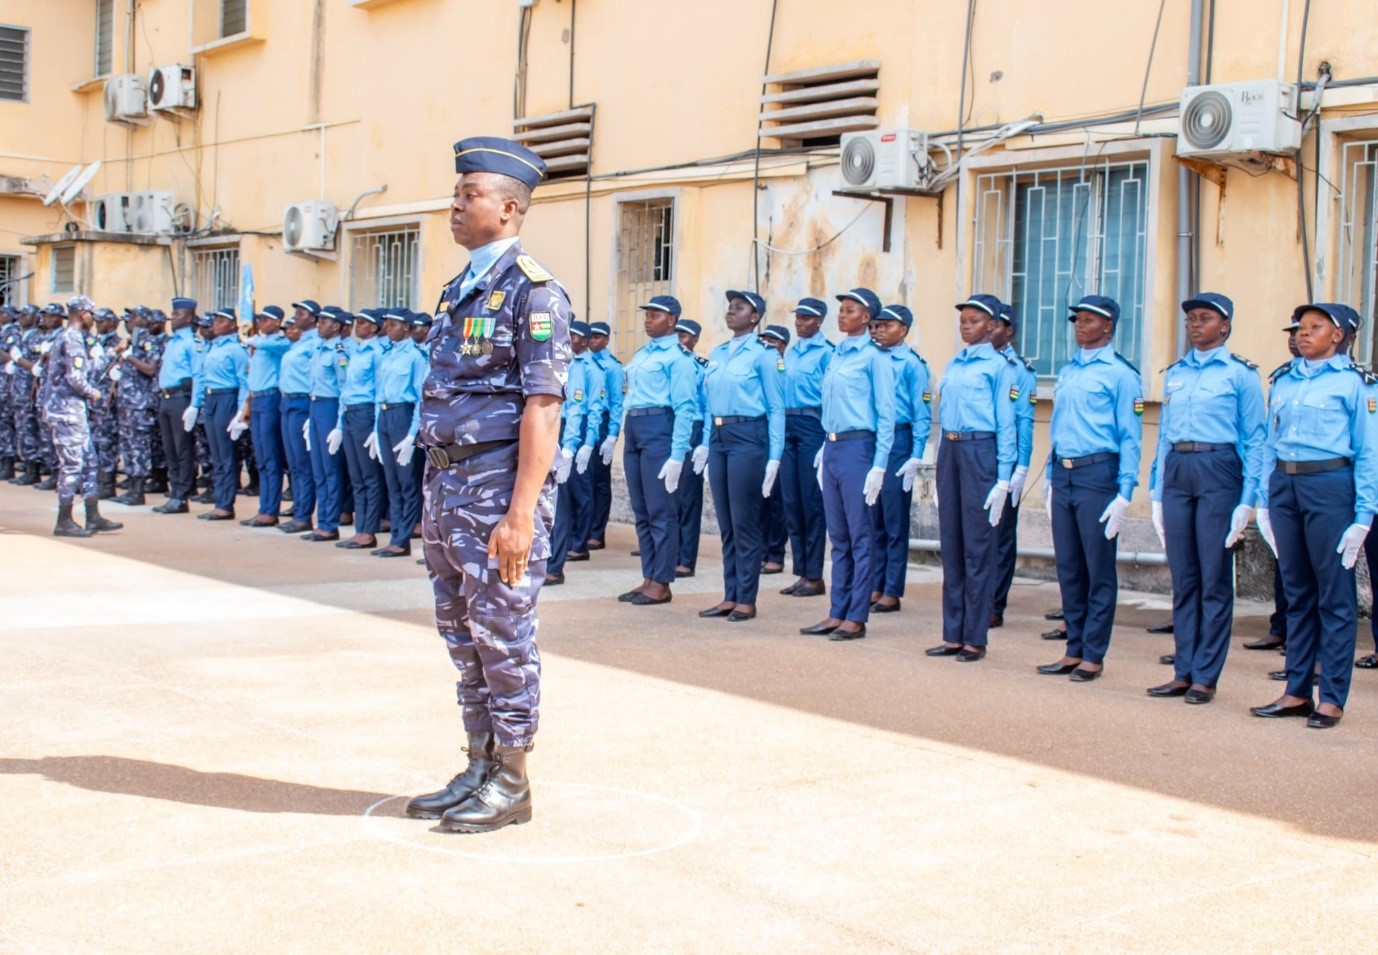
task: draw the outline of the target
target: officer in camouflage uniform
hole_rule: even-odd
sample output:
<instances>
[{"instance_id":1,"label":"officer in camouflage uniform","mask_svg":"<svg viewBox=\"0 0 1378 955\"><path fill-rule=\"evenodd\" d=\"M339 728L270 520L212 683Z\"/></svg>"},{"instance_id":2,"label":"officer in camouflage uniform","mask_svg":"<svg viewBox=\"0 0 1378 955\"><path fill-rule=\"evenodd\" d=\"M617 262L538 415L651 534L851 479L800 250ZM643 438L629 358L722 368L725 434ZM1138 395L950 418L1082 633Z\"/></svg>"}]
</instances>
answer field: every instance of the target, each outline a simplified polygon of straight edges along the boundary
<instances>
[{"instance_id":1,"label":"officer in camouflage uniform","mask_svg":"<svg viewBox=\"0 0 1378 955\"><path fill-rule=\"evenodd\" d=\"M97 498L106 501L114 497L119 445L117 425L118 403L118 379L110 377L115 371L115 350L121 341L118 329L119 317L109 308L102 308L95 313L96 343L103 354L102 365L104 372L93 381L102 394L102 401L92 406L90 413L90 422L97 454Z\"/></svg>"},{"instance_id":2,"label":"officer in camouflage uniform","mask_svg":"<svg viewBox=\"0 0 1378 955\"><path fill-rule=\"evenodd\" d=\"M441 830L476 833L530 820L532 807L525 760L537 730L540 677L535 603L547 572L556 487L551 471L559 435L559 413L572 356L569 335L571 308L566 291L521 249L518 235L535 185L545 176L545 163L529 149L504 139L479 137L455 145L457 182L452 203L451 232L470 253L470 267L444 289L430 337L430 373L424 385L420 437L427 459L422 520L425 555L436 599L437 627L460 674L457 692L468 742L468 766L440 791L413 798L406 809L417 818L441 818Z\"/></svg>"},{"instance_id":3,"label":"officer in camouflage uniform","mask_svg":"<svg viewBox=\"0 0 1378 955\"><path fill-rule=\"evenodd\" d=\"M9 480L16 485L29 486L38 483L40 470L40 457L34 396L36 380L33 372L40 358L41 332L37 326L39 311L35 306L28 306L21 310L18 320L19 332L6 369L11 411L14 423L16 454L20 463L16 477Z\"/></svg>"},{"instance_id":4,"label":"officer in camouflage uniform","mask_svg":"<svg viewBox=\"0 0 1378 955\"><path fill-rule=\"evenodd\" d=\"M21 331L17 322L19 309L4 304L0 309L0 370L0 415L0 480L9 480L15 476L16 443L12 403L9 393L9 376L11 369L11 353L16 346Z\"/></svg>"},{"instance_id":5,"label":"officer in camouflage uniform","mask_svg":"<svg viewBox=\"0 0 1378 955\"><path fill-rule=\"evenodd\" d=\"M158 386L157 366L161 364L162 357L169 337L166 331L168 318L162 309L140 308L145 322L147 338L152 347L148 354L151 360L156 359L152 381L152 393L154 424L151 437L151 466L150 477L145 490L149 493L165 493L169 491L167 458L164 450L161 429L158 425L157 418L161 395Z\"/></svg>"},{"instance_id":6,"label":"officer in camouflage uniform","mask_svg":"<svg viewBox=\"0 0 1378 955\"><path fill-rule=\"evenodd\" d=\"M33 397L39 445L39 458L42 469L47 475L33 486L38 490L55 490L58 485L58 458L51 429L43 413L43 406L39 388L35 388ZM66 312L62 304L54 303L44 308L40 318L41 333L39 343L40 362L35 371L35 376L41 379L46 373L47 356L63 331Z\"/></svg>"},{"instance_id":7,"label":"officer in camouflage uniform","mask_svg":"<svg viewBox=\"0 0 1378 955\"><path fill-rule=\"evenodd\" d=\"M114 500L118 503L134 506L143 506L153 465L153 442L158 433L157 420L157 407L160 395L157 383L158 366L161 361L165 337L148 333L146 312L132 313L128 321L129 338L117 347L119 366L111 375L118 375L119 389L118 422L121 455L129 481L127 492Z\"/></svg>"},{"instance_id":8,"label":"officer in camouflage uniform","mask_svg":"<svg viewBox=\"0 0 1378 955\"><path fill-rule=\"evenodd\" d=\"M49 350L41 393L44 418L51 430L61 469L58 486L59 506L54 536L88 537L97 532L121 529L122 524L104 519L99 513L96 492L96 450L88 419L88 403L95 406L105 399L92 381L104 372L105 360L102 352L93 360L86 335L94 323L94 305L88 297L78 295L69 300L69 319ZM79 490L86 500L86 527L75 524L72 515L73 500Z\"/></svg>"}]
</instances>

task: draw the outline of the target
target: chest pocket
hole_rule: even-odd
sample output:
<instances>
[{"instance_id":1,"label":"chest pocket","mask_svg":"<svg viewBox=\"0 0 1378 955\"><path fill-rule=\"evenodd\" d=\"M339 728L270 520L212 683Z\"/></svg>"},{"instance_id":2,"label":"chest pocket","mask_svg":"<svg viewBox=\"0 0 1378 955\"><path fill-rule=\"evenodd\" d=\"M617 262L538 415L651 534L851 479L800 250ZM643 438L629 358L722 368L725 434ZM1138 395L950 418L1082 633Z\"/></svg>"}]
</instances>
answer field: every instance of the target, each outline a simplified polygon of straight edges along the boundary
<instances>
[{"instance_id":1,"label":"chest pocket","mask_svg":"<svg viewBox=\"0 0 1378 955\"><path fill-rule=\"evenodd\" d=\"M1297 424L1307 436L1314 438L1330 429L1332 433L1337 426L1337 422L1341 422L1347 417L1342 399L1334 395L1308 395L1300 399L1297 409Z\"/></svg>"}]
</instances>

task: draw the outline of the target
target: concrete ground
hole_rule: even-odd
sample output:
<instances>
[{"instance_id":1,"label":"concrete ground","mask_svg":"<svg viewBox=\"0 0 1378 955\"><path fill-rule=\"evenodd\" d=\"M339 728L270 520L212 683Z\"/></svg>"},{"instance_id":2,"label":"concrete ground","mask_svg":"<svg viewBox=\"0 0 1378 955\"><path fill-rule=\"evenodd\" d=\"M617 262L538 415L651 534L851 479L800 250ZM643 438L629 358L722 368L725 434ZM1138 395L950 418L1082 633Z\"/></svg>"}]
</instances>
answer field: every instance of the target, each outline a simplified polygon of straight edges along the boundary
<instances>
[{"instance_id":1,"label":"concrete ground","mask_svg":"<svg viewBox=\"0 0 1378 955\"><path fill-rule=\"evenodd\" d=\"M1239 641L1266 632L1264 606L1242 606L1235 647L1217 701L1204 708L1146 698L1142 690L1171 676L1155 659L1172 644L1142 629L1167 617L1165 599L1125 593L1105 678L1084 686L1033 672L1062 648L1037 637L1058 597L1052 585L1020 580L988 659L971 666L923 656L938 628L937 572L914 568L903 613L875 618L867 640L841 645L796 633L827 613L823 600L777 597L787 578L770 576L758 620L738 626L695 617L717 598L719 566L708 538L697 578L681 582L669 607L633 608L610 599L637 580L629 530L615 527L607 550L568 568L570 584L542 594L543 718L533 768L535 821L479 837L440 834L400 813L405 796L441 784L462 765L451 666L432 627L424 571L411 560L382 561L264 531L108 506L127 529L84 542L52 539L53 496L0 484L0 952L884 951L957 952L1370 951L1378 892L1373 801L1378 771L1378 676L1360 670L1344 723L1330 732L1252 718L1246 708L1275 698L1277 654L1240 651Z\"/></svg>"}]
</instances>

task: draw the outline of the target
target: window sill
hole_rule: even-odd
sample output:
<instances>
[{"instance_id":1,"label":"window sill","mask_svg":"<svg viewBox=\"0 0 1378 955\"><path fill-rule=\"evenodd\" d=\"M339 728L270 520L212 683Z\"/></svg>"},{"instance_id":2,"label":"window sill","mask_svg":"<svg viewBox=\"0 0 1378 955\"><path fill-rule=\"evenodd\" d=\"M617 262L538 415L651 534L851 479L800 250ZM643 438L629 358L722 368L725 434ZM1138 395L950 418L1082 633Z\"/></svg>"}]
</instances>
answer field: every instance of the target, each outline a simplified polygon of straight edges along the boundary
<instances>
[{"instance_id":1,"label":"window sill","mask_svg":"<svg viewBox=\"0 0 1378 955\"><path fill-rule=\"evenodd\" d=\"M219 38L191 48L191 53L207 56L213 56L228 51L247 47L263 43L265 38L249 32L245 32L227 37Z\"/></svg>"},{"instance_id":2,"label":"window sill","mask_svg":"<svg viewBox=\"0 0 1378 955\"><path fill-rule=\"evenodd\" d=\"M400 0L350 0L351 6L357 9L369 9L394 3Z\"/></svg>"},{"instance_id":3,"label":"window sill","mask_svg":"<svg viewBox=\"0 0 1378 955\"><path fill-rule=\"evenodd\" d=\"M92 78L71 85L71 92L79 94L103 89L106 82L114 74L106 74Z\"/></svg>"}]
</instances>

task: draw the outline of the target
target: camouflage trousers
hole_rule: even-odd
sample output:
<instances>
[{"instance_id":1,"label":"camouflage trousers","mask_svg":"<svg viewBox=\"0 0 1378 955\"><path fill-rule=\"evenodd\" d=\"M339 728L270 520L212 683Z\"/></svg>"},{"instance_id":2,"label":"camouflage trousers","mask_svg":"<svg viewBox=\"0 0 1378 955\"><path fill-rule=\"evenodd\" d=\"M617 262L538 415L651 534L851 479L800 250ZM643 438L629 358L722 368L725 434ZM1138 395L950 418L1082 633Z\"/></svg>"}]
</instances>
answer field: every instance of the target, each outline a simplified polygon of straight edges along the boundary
<instances>
[{"instance_id":1,"label":"camouflage trousers","mask_svg":"<svg viewBox=\"0 0 1378 955\"><path fill-rule=\"evenodd\" d=\"M457 694L467 734L492 732L499 746L530 746L537 730L540 690L540 660L537 645L537 597L544 581L554 514L555 484L548 479L538 501L528 574L509 587L489 565L487 548L491 532L508 510L516 475L518 446L515 442L441 470L427 464L423 495L422 522L425 557L435 595L437 628L458 671Z\"/></svg>"},{"instance_id":2,"label":"camouflage trousers","mask_svg":"<svg viewBox=\"0 0 1378 955\"><path fill-rule=\"evenodd\" d=\"M212 467L212 461L209 441L207 436L204 422L198 419L193 429L194 451L196 466L199 472L209 475Z\"/></svg>"},{"instance_id":3,"label":"camouflage trousers","mask_svg":"<svg viewBox=\"0 0 1378 955\"><path fill-rule=\"evenodd\" d=\"M17 396L11 395L12 420L15 438L16 454L19 460L36 464L40 458L40 453L36 412L33 404L26 395Z\"/></svg>"},{"instance_id":4,"label":"camouflage trousers","mask_svg":"<svg viewBox=\"0 0 1378 955\"><path fill-rule=\"evenodd\" d=\"M117 471L119 446L117 422L117 408L105 403L98 409L92 410L90 414L90 426L96 451L98 471L108 473Z\"/></svg>"},{"instance_id":5,"label":"camouflage trousers","mask_svg":"<svg viewBox=\"0 0 1378 955\"><path fill-rule=\"evenodd\" d=\"M36 413L37 421L38 447L38 458L47 470L55 473L59 467L59 461L50 424L45 413Z\"/></svg>"},{"instance_id":6,"label":"camouflage trousers","mask_svg":"<svg viewBox=\"0 0 1378 955\"><path fill-rule=\"evenodd\" d=\"M58 457L58 493L60 504L70 504L77 495L87 499L95 497L97 490L95 445L89 425L85 402L77 399L63 399L54 402L46 409L44 416L52 434L55 451Z\"/></svg>"},{"instance_id":7,"label":"camouflage trousers","mask_svg":"<svg viewBox=\"0 0 1378 955\"><path fill-rule=\"evenodd\" d=\"M152 467L156 469L166 469L168 464L163 445L161 428L157 425L157 418L158 410L156 406L150 412L153 422L151 437L151 445L152 449L151 456Z\"/></svg>"},{"instance_id":8,"label":"camouflage trousers","mask_svg":"<svg viewBox=\"0 0 1378 955\"><path fill-rule=\"evenodd\" d=\"M7 391L8 381L4 376L0 376L0 458L14 458L17 452L16 441L16 434L12 403Z\"/></svg>"},{"instance_id":9,"label":"camouflage trousers","mask_svg":"<svg viewBox=\"0 0 1378 955\"><path fill-rule=\"evenodd\" d=\"M153 466L153 442L158 433L156 415L152 409L134 408L121 404L118 413L118 430L120 453L126 474L135 477L148 477Z\"/></svg>"}]
</instances>

